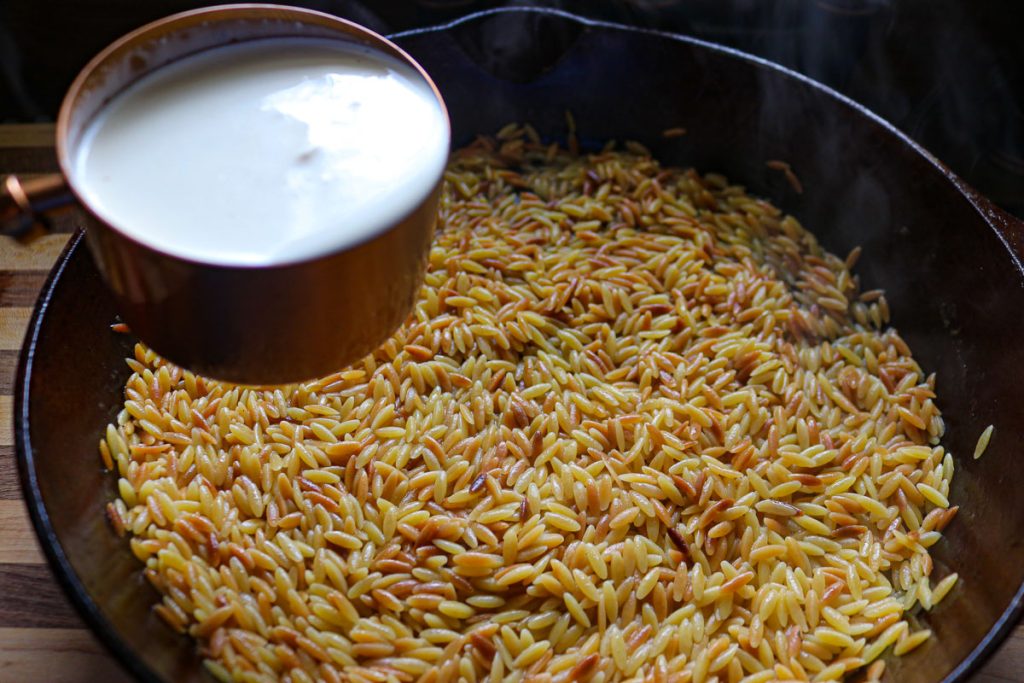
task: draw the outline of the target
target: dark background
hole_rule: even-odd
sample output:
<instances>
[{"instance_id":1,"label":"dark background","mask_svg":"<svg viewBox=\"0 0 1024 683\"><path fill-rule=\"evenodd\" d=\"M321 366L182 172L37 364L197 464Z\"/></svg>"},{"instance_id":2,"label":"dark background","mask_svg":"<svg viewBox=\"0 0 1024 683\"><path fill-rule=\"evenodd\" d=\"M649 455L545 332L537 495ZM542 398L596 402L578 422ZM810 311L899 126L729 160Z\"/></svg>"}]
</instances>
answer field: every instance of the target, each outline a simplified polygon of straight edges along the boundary
<instances>
[{"instance_id":1,"label":"dark background","mask_svg":"<svg viewBox=\"0 0 1024 683\"><path fill-rule=\"evenodd\" d=\"M385 33L436 23L476 10L505 5L551 5L596 18L670 30L732 46L794 68L841 91L893 122L996 203L1024 218L1024 0L574 0L524 1L476 0L315 0L289 3L336 13ZM175 11L216 3L191 0L0 0L0 122L53 120L66 87L88 59L123 32Z\"/></svg>"}]
</instances>

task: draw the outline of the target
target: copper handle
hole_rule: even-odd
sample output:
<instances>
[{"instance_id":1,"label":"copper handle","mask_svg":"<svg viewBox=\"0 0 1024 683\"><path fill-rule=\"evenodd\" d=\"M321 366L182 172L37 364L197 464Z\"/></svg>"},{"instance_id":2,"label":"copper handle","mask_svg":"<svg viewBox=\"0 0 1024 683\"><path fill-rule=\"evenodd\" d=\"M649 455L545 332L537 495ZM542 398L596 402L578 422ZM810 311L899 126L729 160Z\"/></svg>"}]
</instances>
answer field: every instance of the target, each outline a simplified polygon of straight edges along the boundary
<instances>
[{"instance_id":1,"label":"copper handle","mask_svg":"<svg viewBox=\"0 0 1024 683\"><path fill-rule=\"evenodd\" d=\"M23 180L14 175L7 175L0 184L0 235L21 236L37 226L48 227L48 214L71 205L75 201L62 174L52 174Z\"/></svg>"}]
</instances>

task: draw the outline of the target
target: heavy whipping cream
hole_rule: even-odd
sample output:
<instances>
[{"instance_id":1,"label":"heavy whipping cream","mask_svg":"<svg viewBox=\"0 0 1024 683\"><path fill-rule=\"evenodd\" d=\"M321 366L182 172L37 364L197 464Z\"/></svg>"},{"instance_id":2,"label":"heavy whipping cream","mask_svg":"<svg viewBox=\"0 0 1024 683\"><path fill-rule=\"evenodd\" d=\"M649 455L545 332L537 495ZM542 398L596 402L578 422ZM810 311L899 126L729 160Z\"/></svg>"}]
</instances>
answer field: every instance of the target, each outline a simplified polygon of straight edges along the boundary
<instances>
[{"instance_id":1,"label":"heavy whipping cream","mask_svg":"<svg viewBox=\"0 0 1024 683\"><path fill-rule=\"evenodd\" d=\"M430 192L446 164L450 133L443 109L420 74L397 59L366 48L317 39L283 38L252 41L200 53L153 72L113 99L87 127L75 152L73 171L75 185L102 218L144 244L196 261L232 265L269 265L302 260L357 244L404 217Z\"/></svg>"}]
</instances>

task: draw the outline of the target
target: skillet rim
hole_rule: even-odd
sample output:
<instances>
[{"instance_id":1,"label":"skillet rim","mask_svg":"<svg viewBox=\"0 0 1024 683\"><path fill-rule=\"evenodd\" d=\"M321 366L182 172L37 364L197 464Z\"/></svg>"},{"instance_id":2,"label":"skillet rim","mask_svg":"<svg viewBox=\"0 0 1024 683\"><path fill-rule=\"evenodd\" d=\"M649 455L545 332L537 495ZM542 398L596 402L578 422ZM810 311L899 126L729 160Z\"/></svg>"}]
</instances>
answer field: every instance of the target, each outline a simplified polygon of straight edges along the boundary
<instances>
[{"instance_id":1,"label":"skillet rim","mask_svg":"<svg viewBox=\"0 0 1024 683\"><path fill-rule=\"evenodd\" d=\"M50 568L75 609L119 665L135 678L148 683L162 683L163 679L122 639L109 620L103 615L73 568L52 526L39 488L31 437L30 418L31 381L36 349L49 306L66 268L80 250L85 230L80 227L70 239L48 275L32 313L20 352L15 383L14 408L15 454L21 487L32 524ZM504 7L475 12L445 23L388 34L386 38L392 42L427 34L438 34L501 14L553 16L586 27L650 36L690 45L784 75L845 105L927 161L970 205L980 218L996 235L1019 275L1024 275L1024 254L1018 252L1008 232L1024 233L1024 222L1003 212L959 177L936 157L889 122L866 107L826 85L784 66L733 48L676 33L592 19L554 8L522 7ZM962 683L985 663L1005 640L1024 615L1024 585L1023 581L999 618L969 654L943 679L941 683Z\"/></svg>"},{"instance_id":2,"label":"skillet rim","mask_svg":"<svg viewBox=\"0 0 1024 683\"><path fill-rule=\"evenodd\" d=\"M124 669L136 679L148 683L162 683L160 679L124 641L110 622L102 614L71 564L53 527L39 488L30 428L32 372L36 354L36 348L51 300L64 272L73 258L80 252L85 233L85 228L78 228L72 235L47 277L34 309L22 344L15 384L16 389L14 410L15 432L15 451L21 488L33 527L50 569L78 614L89 626L91 631Z\"/></svg>"}]
</instances>

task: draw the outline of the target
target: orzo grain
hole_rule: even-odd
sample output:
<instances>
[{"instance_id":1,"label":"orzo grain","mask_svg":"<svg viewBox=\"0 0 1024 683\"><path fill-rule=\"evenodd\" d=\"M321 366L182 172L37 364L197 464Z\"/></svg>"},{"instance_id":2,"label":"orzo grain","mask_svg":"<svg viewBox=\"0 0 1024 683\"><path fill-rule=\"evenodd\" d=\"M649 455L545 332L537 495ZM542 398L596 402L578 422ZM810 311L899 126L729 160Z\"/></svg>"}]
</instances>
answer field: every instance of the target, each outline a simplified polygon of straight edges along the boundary
<instances>
[{"instance_id":1,"label":"orzo grain","mask_svg":"<svg viewBox=\"0 0 1024 683\"><path fill-rule=\"evenodd\" d=\"M974 459L979 459L983 454L987 448L994 431L994 425L989 425L982 433L979 438L974 451Z\"/></svg>"}]
</instances>

